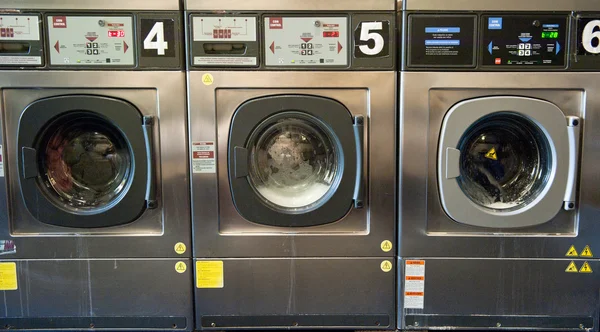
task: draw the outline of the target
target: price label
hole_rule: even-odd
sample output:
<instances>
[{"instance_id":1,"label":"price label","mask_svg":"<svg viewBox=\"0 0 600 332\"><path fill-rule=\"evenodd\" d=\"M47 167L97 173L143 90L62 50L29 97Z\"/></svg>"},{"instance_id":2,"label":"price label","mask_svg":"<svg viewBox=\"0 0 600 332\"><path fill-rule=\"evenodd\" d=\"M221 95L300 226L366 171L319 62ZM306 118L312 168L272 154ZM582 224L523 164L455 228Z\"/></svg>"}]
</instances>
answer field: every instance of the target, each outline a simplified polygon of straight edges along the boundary
<instances>
[{"instance_id":1,"label":"price label","mask_svg":"<svg viewBox=\"0 0 600 332\"><path fill-rule=\"evenodd\" d=\"M595 56L600 55L600 15L598 15L598 18L579 18L577 26L577 33L578 43L577 54L581 56Z\"/></svg>"},{"instance_id":2,"label":"price label","mask_svg":"<svg viewBox=\"0 0 600 332\"><path fill-rule=\"evenodd\" d=\"M389 21L364 21L359 23L354 34L354 56L357 58L378 58L390 56L390 49L389 40L391 34Z\"/></svg>"}]
</instances>

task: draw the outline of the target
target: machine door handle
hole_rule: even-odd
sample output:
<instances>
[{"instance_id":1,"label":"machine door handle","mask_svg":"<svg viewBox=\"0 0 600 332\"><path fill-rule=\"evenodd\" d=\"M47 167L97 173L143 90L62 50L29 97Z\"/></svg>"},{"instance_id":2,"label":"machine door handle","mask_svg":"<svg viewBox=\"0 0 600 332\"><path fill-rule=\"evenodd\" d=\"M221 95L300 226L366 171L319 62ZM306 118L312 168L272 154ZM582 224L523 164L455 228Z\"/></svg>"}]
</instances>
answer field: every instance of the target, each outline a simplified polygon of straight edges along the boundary
<instances>
[{"instance_id":1,"label":"machine door handle","mask_svg":"<svg viewBox=\"0 0 600 332\"><path fill-rule=\"evenodd\" d=\"M38 170L36 158L37 153L36 149L28 147L22 147L22 165L23 177L26 179L34 178L38 176Z\"/></svg>"},{"instance_id":2,"label":"machine door handle","mask_svg":"<svg viewBox=\"0 0 600 332\"><path fill-rule=\"evenodd\" d=\"M364 207L364 186L363 175L364 169L363 165L364 161L364 116L355 116L353 119L353 127L355 139L356 146L357 164L357 168L355 184L355 189L353 198L354 202L354 207L357 209Z\"/></svg>"},{"instance_id":3,"label":"machine door handle","mask_svg":"<svg viewBox=\"0 0 600 332\"><path fill-rule=\"evenodd\" d=\"M155 154L153 137L153 133L154 117L150 116L144 116L142 126L146 146L147 164L147 177L146 200L146 204L148 209L153 209L157 207L156 190L156 182L154 160L155 162Z\"/></svg>"},{"instance_id":4,"label":"machine door handle","mask_svg":"<svg viewBox=\"0 0 600 332\"><path fill-rule=\"evenodd\" d=\"M580 135L581 121L579 117L573 116L566 116L569 146L569 165L567 183L564 199L564 210L571 210L575 209L576 193L576 183L579 165L579 155Z\"/></svg>"},{"instance_id":5,"label":"machine door handle","mask_svg":"<svg viewBox=\"0 0 600 332\"><path fill-rule=\"evenodd\" d=\"M248 151L246 148L235 146L234 149L234 177L237 178L248 176L249 172L248 167Z\"/></svg>"}]
</instances>

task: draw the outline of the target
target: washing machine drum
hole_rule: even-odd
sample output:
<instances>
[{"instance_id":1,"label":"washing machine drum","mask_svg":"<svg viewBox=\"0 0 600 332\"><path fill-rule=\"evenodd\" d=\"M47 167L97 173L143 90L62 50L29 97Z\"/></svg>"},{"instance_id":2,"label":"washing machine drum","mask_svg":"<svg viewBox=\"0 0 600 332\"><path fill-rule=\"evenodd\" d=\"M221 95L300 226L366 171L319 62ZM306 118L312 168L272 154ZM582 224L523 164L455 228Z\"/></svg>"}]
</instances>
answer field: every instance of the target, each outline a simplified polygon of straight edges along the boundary
<instances>
[{"instance_id":1,"label":"washing machine drum","mask_svg":"<svg viewBox=\"0 0 600 332\"><path fill-rule=\"evenodd\" d=\"M438 152L438 181L442 205L447 214L457 222L478 226L496 228L524 227L544 223L552 219L562 207L567 184L569 152L567 123L564 113L552 103L536 99L517 97L487 97L460 102L448 111L443 121Z\"/></svg>"},{"instance_id":2,"label":"washing machine drum","mask_svg":"<svg viewBox=\"0 0 600 332\"><path fill-rule=\"evenodd\" d=\"M143 117L134 106L124 101L105 97L76 95L55 97L36 101L25 109L20 119L18 133L20 186L24 203L31 214L41 222L59 226L79 228L108 227L132 222L146 209L147 201L149 173L148 136L143 127Z\"/></svg>"},{"instance_id":3,"label":"washing machine drum","mask_svg":"<svg viewBox=\"0 0 600 332\"><path fill-rule=\"evenodd\" d=\"M355 135L353 118L348 110L339 102L321 97L297 95L281 95L255 99L242 104L235 113L231 125L229 145L229 173L232 196L238 212L246 219L257 223L275 226L290 227L313 226L335 222L347 214L355 199L355 190L362 160L356 150L360 140Z\"/></svg>"}]
</instances>

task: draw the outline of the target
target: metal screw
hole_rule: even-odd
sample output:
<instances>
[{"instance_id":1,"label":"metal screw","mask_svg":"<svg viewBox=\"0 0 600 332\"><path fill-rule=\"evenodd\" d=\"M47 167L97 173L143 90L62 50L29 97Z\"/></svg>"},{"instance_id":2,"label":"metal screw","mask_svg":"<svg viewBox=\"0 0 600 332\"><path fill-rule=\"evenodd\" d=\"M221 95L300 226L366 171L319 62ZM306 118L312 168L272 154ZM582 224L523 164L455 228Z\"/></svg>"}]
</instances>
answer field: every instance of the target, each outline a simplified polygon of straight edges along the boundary
<instances>
[{"instance_id":1,"label":"metal screw","mask_svg":"<svg viewBox=\"0 0 600 332\"><path fill-rule=\"evenodd\" d=\"M298 326L299 325L298 322L293 322L292 325L294 326Z\"/></svg>"},{"instance_id":2,"label":"metal screw","mask_svg":"<svg viewBox=\"0 0 600 332\"><path fill-rule=\"evenodd\" d=\"M574 125L572 126L578 126L579 122L578 120L573 120L572 124Z\"/></svg>"},{"instance_id":3,"label":"metal screw","mask_svg":"<svg viewBox=\"0 0 600 332\"><path fill-rule=\"evenodd\" d=\"M315 27L320 27L321 25L320 21L315 21L314 24Z\"/></svg>"},{"instance_id":4,"label":"metal screw","mask_svg":"<svg viewBox=\"0 0 600 332\"><path fill-rule=\"evenodd\" d=\"M91 327L92 329L96 326L92 323L90 323L89 327L90 325L90 329Z\"/></svg>"},{"instance_id":5,"label":"metal screw","mask_svg":"<svg viewBox=\"0 0 600 332\"><path fill-rule=\"evenodd\" d=\"M585 328L583 324L579 324L579 327L580 329L584 329Z\"/></svg>"},{"instance_id":6,"label":"metal screw","mask_svg":"<svg viewBox=\"0 0 600 332\"><path fill-rule=\"evenodd\" d=\"M497 322L496 325L496 327L499 327L497 328L501 327L501 323Z\"/></svg>"},{"instance_id":7,"label":"metal screw","mask_svg":"<svg viewBox=\"0 0 600 332\"><path fill-rule=\"evenodd\" d=\"M213 321L213 323L211 323L211 327L216 327L216 325Z\"/></svg>"},{"instance_id":8,"label":"metal screw","mask_svg":"<svg viewBox=\"0 0 600 332\"><path fill-rule=\"evenodd\" d=\"M99 19L98 24L100 27L104 27L105 26L105 22L104 20L100 20Z\"/></svg>"},{"instance_id":9,"label":"metal screw","mask_svg":"<svg viewBox=\"0 0 600 332\"><path fill-rule=\"evenodd\" d=\"M414 326L418 327L416 326L419 326L419 324L420 323L416 322L415 321Z\"/></svg>"}]
</instances>

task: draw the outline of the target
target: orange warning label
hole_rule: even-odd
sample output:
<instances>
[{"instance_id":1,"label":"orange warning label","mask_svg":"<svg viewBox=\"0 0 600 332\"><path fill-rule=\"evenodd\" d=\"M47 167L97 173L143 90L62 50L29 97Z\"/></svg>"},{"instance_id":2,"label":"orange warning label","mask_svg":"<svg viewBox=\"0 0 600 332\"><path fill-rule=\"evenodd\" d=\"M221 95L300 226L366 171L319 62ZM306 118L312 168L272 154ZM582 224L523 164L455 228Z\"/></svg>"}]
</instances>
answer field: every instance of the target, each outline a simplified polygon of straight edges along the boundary
<instances>
[{"instance_id":1,"label":"orange warning label","mask_svg":"<svg viewBox=\"0 0 600 332\"><path fill-rule=\"evenodd\" d=\"M425 265L425 261L421 260L407 260L406 263L406 265Z\"/></svg>"},{"instance_id":2,"label":"orange warning label","mask_svg":"<svg viewBox=\"0 0 600 332\"><path fill-rule=\"evenodd\" d=\"M424 292L405 292L405 295L408 296L424 296Z\"/></svg>"},{"instance_id":3,"label":"orange warning label","mask_svg":"<svg viewBox=\"0 0 600 332\"><path fill-rule=\"evenodd\" d=\"M406 276L405 280L424 280L424 276Z\"/></svg>"}]
</instances>

